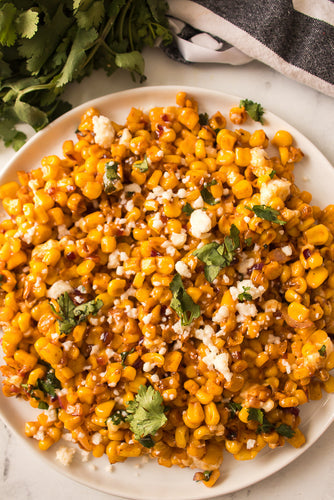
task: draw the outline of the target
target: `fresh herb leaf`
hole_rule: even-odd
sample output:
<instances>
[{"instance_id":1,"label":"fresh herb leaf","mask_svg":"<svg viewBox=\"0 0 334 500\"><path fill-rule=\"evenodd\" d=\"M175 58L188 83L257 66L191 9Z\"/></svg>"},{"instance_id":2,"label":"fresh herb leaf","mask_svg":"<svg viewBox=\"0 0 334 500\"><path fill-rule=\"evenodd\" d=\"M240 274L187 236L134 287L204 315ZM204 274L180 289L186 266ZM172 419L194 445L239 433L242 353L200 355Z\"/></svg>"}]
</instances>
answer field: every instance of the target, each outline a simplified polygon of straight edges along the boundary
<instances>
[{"instance_id":1,"label":"fresh herb leaf","mask_svg":"<svg viewBox=\"0 0 334 500\"><path fill-rule=\"evenodd\" d=\"M248 301L252 300L252 295L246 292L251 289L249 288L251 287L247 287L243 286L243 292L238 295L238 300L241 302Z\"/></svg>"},{"instance_id":2,"label":"fresh herb leaf","mask_svg":"<svg viewBox=\"0 0 334 500\"><path fill-rule=\"evenodd\" d=\"M228 410L231 412L231 418L235 418L238 412L242 409L242 405L240 403L232 402L234 401L230 402L227 405Z\"/></svg>"},{"instance_id":3,"label":"fresh herb leaf","mask_svg":"<svg viewBox=\"0 0 334 500\"><path fill-rule=\"evenodd\" d=\"M245 99L240 101L240 107L244 107L249 116L255 121L259 121L262 125L263 123L263 118L264 111L263 107L259 104L251 100Z\"/></svg>"},{"instance_id":4,"label":"fresh herb leaf","mask_svg":"<svg viewBox=\"0 0 334 500\"><path fill-rule=\"evenodd\" d=\"M177 273L174 277L172 281L169 286L170 290L174 293L171 301L170 306L178 315L181 319L181 324L184 326L189 325L192 321L200 316L200 306L194 302L190 295L186 292L180 275Z\"/></svg>"},{"instance_id":5,"label":"fresh herb leaf","mask_svg":"<svg viewBox=\"0 0 334 500\"><path fill-rule=\"evenodd\" d=\"M245 241L246 246L249 247L252 243L252 238L250 237L251 238L246 238Z\"/></svg>"},{"instance_id":6,"label":"fresh herb leaf","mask_svg":"<svg viewBox=\"0 0 334 500\"><path fill-rule=\"evenodd\" d=\"M84 321L91 314L96 315L99 310L103 305L103 301L99 299L92 300L76 307L67 292L66 292L58 297L57 302L59 307L59 311L57 311L51 302L50 305L53 311L60 319L58 319L59 328L61 333L68 334L71 332L76 325Z\"/></svg>"},{"instance_id":7,"label":"fresh herb leaf","mask_svg":"<svg viewBox=\"0 0 334 500\"><path fill-rule=\"evenodd\" d=\"M148 448L152 448L155 444L153 438L149 435L139 439L138 440L144 447Z\"/></svg>"},{"instance_id":8,"label":"fresh herb leaf","mask_svg":"<svg viewBox=\"0 0 334 500\"><path fill-rule=\"evenodd\" d=\"M263 411L260 409L252 408L248 408L248 421L257 421L261 426L263 423L264 414Z\"/></svg>"},{"instance_id":9,"label":"fresh herb leaf","mask_svg":"<svg viewBox=\"0 0 334 500\"><path fill-rule=\"evenodd\" d=\"M274 169L270 172L269 176L272 180L273 178L276 173L276 171Z\"/></svg>"},{"instance_id":10,"label":"fresh herb leaf","mask_svg":"<svg viewBox=\"0 0 334 500\"><path fill-rule=\"evenodd\" d=\"M140 162L136 162L132 165L136 168L141 172L145 172L148 170L149 166L147 158L147 156L145 153L144 159Z\"/></svg>"},{"instance_id":11,"label":"fresh herb leaf","mask_svg":"<svg viewBox=\"0 0 334 500\"><path fill-rule=\"evenodd\" d=\"M40 409L47 410L49 407L48 403L44 402L45 401L40 401L38 405L38 409Z\"/></svg>"},{"instance_id":12,"label":"fresh herb leaf","mask_svg":"<svg viewBox=\"0 0 334 500\"><path fill-rule=\"evenodd\" d=\"M287 424L282 423L275 429L277 433L287 438L292 438L296 432Z\"/></svg>"},{"instance_id":13,"label":"fresh herb leaf","mask_svg":"<svg viewBox=\"0 0 334 500\"><path fill-rule=\"evenodd\" d=\"M205 263L204 273L207 280L211 283L218 275L221 269L228 266L232 263L236 249L240 246L239 230L233 223L230 230L230 235L225 237L223 245L216 242L212 242L205 245L199 249L195 250L192 254Z\"/></svg>"},{"instance_id":14,"label":"fresh herb leaf","mask_svg":"<svg viewBox=\"0 0 334 500\"><path fill-rule=\"evenodd\" d=\"M286 224L286 221L281 220L277 217L280 213L280 212L268 206L264 205L254 205L252 208L247 206L245 208L254 212L256 216L265 220L276 223L280 225L282 225Z\"/></svg>"},{"instance_id":15,"label":"fresh herb leaf","mask_svg":"<svg viewBox=\"0 0 334 500\"><path fill-rule=\"evenodd\" d=\"M208 113L200 113L199 116L199 123L201 126L208 125L208 122L209 118Z\"/></svg>"},{"instance_id":16,"label":"fresh herb leaf","mask_svg":"<svg viewBox=\"0 0 334 500\"><path fill-rule=\"evenodd\" d=\"M216 200L208 189L208 187L218 184L216 180L212 180L211 182L207 183L205 183L203 188L200 190L201 196L204 202L212 206L213 206L219 203L220 200Z\"/></svg>"},{"instance_id":17,"label":"fresh herb leaf","mask_svg":"<svg viewBox=\"0 0 334 500\"><path fill-rule=\"evenodd\" d=\"M207 470L203 472L203 479L205 482L209 481L209 480L211 476L213 471L209 471Z\"/></svg>"},{"instance_id":18,"label":"fresh herb leaf","mask_svg":"<svg viewBox=\"0 0 334 500\"><path fill-rule=\"evenodd\" d=\"M134 352L136 350L133 348L129 351L125 351L120 354L121 358L122 365L125 366L125 361L128 355Z\"/></svg>"},{"instance_id":19,"label":"fresh herb leaf","mask_svg":"<svg viewBox=\"0 0 334 500\"><path fill-rule=\"evenodd\" d=\"M45 378L41 379L37 379L37 388L42 391L46 394L48 394L52 397L56 396L56 389L61 389L61 383L55 375L55 371L54 369L50 367L46 374Z\"/></svg>"},{"instance_id":20,"label":"fresh herb leaf","mask_svg":"<svg viewBox=\"0 0 334 500\"><path fill-rule=\"evenodd\" d=\"M124 410L116 410L106 421L111 420L111 422L115 425L120 425L121 423L126 421L127 417L127 412Z\"/></svg>"},{"instance_id":21,"label":"fresh herb leaf","mask_svg":"<svg viewBox=\"0 0 334 500\"><path fill-rule=\"evenodd\" d=\"M182 212L185 213L185 214L190 216L191 214L194 210L188 202L182 207Z\"/></svg>"},{"instance_id":22,"label":"fresh herb leaf","mask_svg":"<svg viewBox=\"0 0 334 500\"><path fill-rule=\"evenodd\" d=\"M118 162L114 161L110 161L105 164L105 172L103 176L103 180L104 190L107 194L111 194L116 189L114 183L115 185L115 181L120 179L120 178L117 172L118 164Z\"/></svg>"},{"instance_id":23,"label":"fresh herb leaf","mask_svg":"<svg viewBox=\"0 0 334 500\"><path fill-rule=\"evenodd\" d=\"M326 355L326 347L327 346L323 345L322 346L318 351L320 355L320 356L325 357Z\"/></svg>"},{"instance_id":24,"label":"fresh herb leaf","mask_svg":"<svg viewBox=\"0 0 334 500\"><path fill-rule=\"evenodd\" d=\"M263 415L263 423L260 425L258 427L256 431L257 434L264 433L269 433L273 431L275 427L272 423L268 421L265 415Z\"/></svg>"},{"instance_id":25,"label":"fresh herb leaf","mask_svg":"<svg viewBox=\"0 0 334 500\"><path fill-rule=\"evenodd\" d=\"M151 386L147 387L142 385L139 389L138 393L133 401L130 401L127 405L127 420L130 424L130 428L134 434L135 439L139 440L150 436L154 436L159 429L166 423L167 419L164 412L163 399L159 391L157 391Z\"/></svg>"}]
</instances>

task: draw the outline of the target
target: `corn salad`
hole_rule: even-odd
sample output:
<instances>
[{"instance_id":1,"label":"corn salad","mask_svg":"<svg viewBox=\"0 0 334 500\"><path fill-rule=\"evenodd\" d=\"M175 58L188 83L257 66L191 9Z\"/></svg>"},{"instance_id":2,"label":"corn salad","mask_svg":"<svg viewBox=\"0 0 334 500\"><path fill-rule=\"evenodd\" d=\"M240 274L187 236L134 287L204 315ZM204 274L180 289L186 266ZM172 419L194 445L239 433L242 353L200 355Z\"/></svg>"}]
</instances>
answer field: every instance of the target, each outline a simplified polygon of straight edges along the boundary
<instances>
[{"instance_id":1,"label":"corn salad","mask_svg":"<svg viewBox=\"0 0 334 500\"><path fill-rule=\"evenodd\" d=\"M18 180L0 186L0 198L9 217L0 223L0 317L5 365L1 367L4 395L25 398L33 407L43 409L35 421L26 422L25 435L37 439L40 450L46 450L62 438L73 441L96 458L106 454L111 464L144 455L156 458L160 465L197 468L194 479L210 487L218 480L225 450L239 460L253 459L263 447L302 446L306 439L300 429L299 406L334 391L334 378L329 372L334 366L334 353L330 335L334 335L333 308L334 286L334 205L323 209L311 205L311 194L294 185L293 166L304 157L288 131L280 130L270 139L262 128L252 133L239 127L249 118L243 107L233 107L228 121L218 110L212 117L199 113L197 103L183 92L177 93L175 106L153 108L147 113L132 107L124 125L116 124L92 108L86 111L77 130L77 141L68 140L63 143L63 158L54 155L43 157L40 168L18 174ZM271 158L266 149L271 144L277 151Z\"/></svg>"}]
</instances>

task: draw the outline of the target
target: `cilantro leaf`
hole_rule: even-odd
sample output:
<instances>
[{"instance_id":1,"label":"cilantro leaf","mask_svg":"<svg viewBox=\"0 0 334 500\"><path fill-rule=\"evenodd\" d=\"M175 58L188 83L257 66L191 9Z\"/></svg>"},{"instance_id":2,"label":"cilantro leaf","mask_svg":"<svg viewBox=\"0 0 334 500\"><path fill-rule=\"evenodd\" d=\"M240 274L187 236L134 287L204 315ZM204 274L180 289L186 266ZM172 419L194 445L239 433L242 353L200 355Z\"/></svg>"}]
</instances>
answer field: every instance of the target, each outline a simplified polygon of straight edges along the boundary
<instances>
[{"instance_id":1,"label":"cilantro leaf","mask_svg":"<svg viewBox=\"0 0 334 500\"><path fill-rule=\"evenodd\" d=\"M155 445L153 438L149 435L144 437L138 440L144 447L151 448Z\"/></svg>"},{"instance_id":2,"label":"cilantro leaf","mask_svg":"<svg viewBox=\"0 0 334 500\"><path fill-rule=\"evenodd\" d=\"M174 293L171 301L170 306L178 315L181 319L181 324L184 326L189 325L192 321L200 316L200 306L194 302L190 295L186 292L180 275L177 273L174 277L172 281L169 286L170 290Z\"/></svg>"},{"instance_id":3,"label":"cilantro leaf","mask_svg":"<svg viewBox=\"0 0 334 500\"><path fill-rule=\"evenodd\" d=\"M288 438L292 438L296 432L287 424L282 423L275 429L277 433L283 436Z\"/></svg>"},{"instance_id":4,"label":"cilantro leaf","mask_svg":"<svg viewBox=\"0 0 334 500\"><path fill-rule=\"evenodd\" d=\"M115 181L120 179L119 175L117 174L118 162L114 161L110 161L105 164L105 172L103 176L104 192L105 190L106 194L111 194L116 189L114 185Z\"/></svg>"},{"instance_id":5,"label":"cilantro leaf","mask_svg":"<svg viewBox=\"0 0 334 500\"><path fill-rule=\"evenodd\" d=\"M144 159L140 162L136 162L132 165L136 168L141 172L145 172L148 170L149 166L147 158L147 156L145 153Z\"/></svg>"},{"instance_id":6,"label":"cilantro leaf","mask_svg":"<svg viewBox=\"0 0 334 500\"><path fill-rule=\"evenodd\" d=\"M266 205L254 205L252 208L248 206L244 207L254 212L256 216L265 220L276 223L280 225L282 225L286 224L286 221L281 220L277 217L280 213L280 212Z\"/></svg>"},{"instance_id":7,"label":"cilantro leaf","mask_svg":"<svg viewBox=\"0 0 334 500\"><path fill-rule=\"evenodd\" d=\"M270 172L269 176L272 180L274 176L275 176L276 172L274 169Z\"/></svg>"},{"instance_id":8,"label":"cilantro leaf","mask_svg":"<svg viewBox=\"0 0 334 500\"><path fill-rule=\"evenodd\" d=\"M195 250L192 254L205 263L204 273L207 280L211 283L218 275L221 269L228 266L232 263L236 249L240 246L239 230L233 223L230 230L230 235L225 237L223 245L216 242L212 242L205 245L199 249Z\"/></svg>"},{"instance_id":9,"label":"cilantro leaf","mask_svg":"<svg viewBox=\"0 0 334 500\"><path fill-rule=\"evenodd\" d=\"M264 416L263 410L249 407L251 408L248 408L248 421L255 421L262 425Z\"/></svg>"},{"instance_id":10,"label":"cilantro leaf","mask_svg":"<svg viewBox=\"0 0 334 500\"><path fill-rule=\"evenodd\" d=\"M199 123L201 126L208 125L208 122L209 118L208 113L200 113L199 116Z\"/></svg>"},{"instance_id":11,"label":"cilantro leaf","mask_svg":"<svg viewBox=\"0 0 334 500\"><path fill-rule=\"evenodd\" d=\"M219 200L217 200L213 197L212 193L208 190L208 187L212 186L217 184L217 181L215 180L212 181L204 184L204 186L200 192L201 194L201 196L204 202L212 206L213 206L219 203Z\"/></svg>"},{"instance_id":12,"label":"cilantro leaf","mask_svg":"<svg viewBox=\"0 0 334 500\"><path fill-rule=\"evenodd\" d=\"M167 419L164 412L163 399L160 393L151 386L147 387L142 385L139 389L138 393L133 401L130 401L127 405L127 420L130 424L130 428L134 434L135 439L139 440L146 437L154 436L159 429L166 423Z\"/></svg>"},{"instance_id":13,"label":"cilantro leaf","mask_svg":"<svg viewBox=\"0 0 334 500\"><path fill-rule=\"evenodd\" d=\"M182 212L189 216L191 215L191 214L194 210L188 202L182 207Z\"/></svg>"},{"instance_id":14,"label":"cilantro leaf","mask_svg":"<svg viewBox=\"0 0 334 500\"><path fill-rule=\"evenodd\" d=\"M54 306L50 302L50 305L53 311L60 319L58 319L59 328L61 333L68 334L71 332L76 325L84 321L91 314L96 315L99 310L103 305L103 301L99 299L92 300L76 307L67 292L66 292L58 297L57 302L59 306L59 311L56 310Z\"/></svg>"},{"instance_id":15,"label":"cilantro leaf","mask_svg":"<svg viewBox=\"0 0 334 500\"><path fill-rule=\"evenodd\" d=\"M126 421L127 417L127 412L124 410L116 410L106 421L111 420L111 422L115 425L120 425L121 423Z\"/></svg>"},{"instance_id":16,"label":"cilantro leaf","mask_svg":"<svg viewBox=\"0 0 334 500\"><path fill-rule=\"evenodd\" d=\"M125 361L128 355L133 353L136 350L133 348L129 351L125 351L120 354L121 358L122 365L125 366Z\"/></svg>"},{"instance_id":17,"label":"cilantro leaf","mask_svg":"<svg viewBox=\"0 0 334 500\"><path fill-rule=\"evenodd\" d=\"M247 287L243 286L243 292L238 295L238 300L241 302L246 301L244 300L248 301L252 300L252 295L246 292L251 289L249 288L251 287Z\"/></svg>"},{"instance_id":18,"label":"cilantro leaf","mask_svg":"<svg viewBox=\"0 0 334 500\"><path fill-rule=\"evenodd\" d=\"M49 407L48 403L44 402L45 401L40 401L38 405L38 409L42 409L45 410L46 408L46 411Z\"/></svg>"},{"instance_id":19,"label":"cilantro leaf","mask_svg":"<svg viewBox=\"0 0 334 500\"><path fill-rule=\"evenodd\" d=\"M320 356L325 357L326 355L326 347L327 346L323 345L322 346L318 351L320 355Z\"/></svg>"},{"instance_id":20,"label":"cilantro leaf","mask_svg":"<svg viewBox=\"0 0 334 500\"><path fill-rule=\"evenodd\" d=\"M242 409L242 405L239 403L237 403L232 401L227 404L228 411L229 410L231 413L231 418L235 418L238 412Z\"/></svg>"},{"instance_id":21,"label":"cilantro leaf","mask_svg":"<svg viewBox=\"0 0 334 500\"><path fill-rule=\"evenodd\" d=\"M39 15L35 10L29 9L29 10L21 12L17 18L15 22L16 28L21 37L27 38L29 39L33 37L36 32L38 28Z\"/></svg>"},{"instance_id":22,"label":"cilantro leaf","mask_svg":"<svg viewBox=\"0 0 334 500\"><path fill-rule=\"evenodd\" d=\"M264 414L263 417L263 423L260 425L258 427L256 431L257 434L264 433L268 433L272 432L275 428L274 424L270 423Z\"/></svg>"},{"instance_id":23,"label":"cilantro leaf","mask_svg":"<svg viewBox=\"0 0 334 500\"><path fill-rule=\"evenodd\" d=\"M205 482L209 481L209 480L211 476L213 471L212 470L210 471L207 470L203 472L203 479Z\"/></svg>"},{"instance_id":24,"label":"cilantro leaf","mask_svg":"<svg viewBox=\"0 0 334 500\"><path fill-rule=\"evenodd\" d=\"M245 241L246 246L249 247L252 243L252 238L250 237L251 238L246 238Z\"/></svg>"},{"instance_id":25,"label":"cilantro leaf","mask_svg":"<svg viewBox=\"0 0 334 500\"><path fill-rule=\"evenodd\" d=\"M36 388L51 396L51 397L55 397L56 395L56 389L61 389L61 383L55 375L55 371L54 369L50 367L47 372L45 378L41 379L37 379L37 386Z\"/></svg>"},{"instance_id":26,"label":"cilantro leaf","mask_svg":"<svg viewBox=\"0 0 334 500\"><path fill-rule=\"evenodd\" d=\"M263 123L263 118L264 111L263 107L259 104L251 100L245 99L240 101L240 107L244 107L249 116L255 121L259 121L262 125Z\"/></svg>"},{"instance_id":27,"label":"cilantro leaf","mask_svg":"<svg viewBox=\"0 0 334 500\"><path fill-rule=\"evenodd\" d=\"M87 8L81 10L79 5L75 13L75 18L76 16L78 26L83 29L88 30L93 27L97 29L102 20L105 13L104 3L103 0L95 1Z\"/></svg>"},{"instance_id":28,"label":"cilantro leaf","mask_svg":"<svg viewBox=\"0 0 334 500\"><path fill-rule=\"evenodd\" d=\"M122 53L116 54L115 59L115 64L120 68L126 69L131 72L135 72L140 75L144 75L144 67L145 65L143 57L139 51L131 51L133 52Z\"/></svg>"},{"instance_id":29,"label":"cilantro leaf","mask_svg":"<svg viewBox=\"0 0 334 500\"><path fill-rule=\"evenodd\" d=\"M11 3L5 3L0 10L0 44L8 47L14 45L17 37L17 33L15 27L15 21L17 14L17 10L15 6Z\"/></svg>"}]
</instances>

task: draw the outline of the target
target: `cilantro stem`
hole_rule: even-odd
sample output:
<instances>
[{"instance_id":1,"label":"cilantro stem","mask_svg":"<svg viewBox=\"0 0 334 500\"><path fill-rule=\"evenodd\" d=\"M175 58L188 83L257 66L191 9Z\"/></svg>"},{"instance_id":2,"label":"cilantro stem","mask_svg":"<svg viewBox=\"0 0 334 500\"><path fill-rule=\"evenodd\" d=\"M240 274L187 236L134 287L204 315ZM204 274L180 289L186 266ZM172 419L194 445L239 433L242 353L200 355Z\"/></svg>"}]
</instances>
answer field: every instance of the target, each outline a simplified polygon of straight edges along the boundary
<instances>
[{"instance_id":1,"label":"cilantro stem","mask_svg":"<svg viewBox=\"0 0 334 500\"><path fill-rule=\"evenodd\" d=\"M122 10L120 19L119 28L119 41L122 41L123 39L123 32L125 17L128 10L132 1L133 0L129 0L125 6Z\"/></svg>"}]
</instances>

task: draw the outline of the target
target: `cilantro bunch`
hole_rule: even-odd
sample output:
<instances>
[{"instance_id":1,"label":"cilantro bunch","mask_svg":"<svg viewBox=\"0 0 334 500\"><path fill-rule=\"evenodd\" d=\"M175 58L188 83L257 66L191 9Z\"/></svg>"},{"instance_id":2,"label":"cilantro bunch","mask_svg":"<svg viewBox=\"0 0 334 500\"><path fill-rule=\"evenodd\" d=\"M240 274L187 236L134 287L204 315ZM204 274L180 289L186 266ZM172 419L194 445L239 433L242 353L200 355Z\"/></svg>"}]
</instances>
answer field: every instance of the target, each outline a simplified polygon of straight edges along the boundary
<instances>
[{"instance_id":1,"label":"cilantro bunch","mask_svg":"<svg viewBox=\"0 0 334 500\"><path fill-rule=\"evenodd\" d=\"M70 104L59 99L66 85L75 80L79 81L96 69L103 68L109 77L117 68L122 68L144 80L144 61L140 52L146 46L153 46L157 39L167 44L172 40L165 16L168 4L163 0L35 0L28 2L24 0L5 0L0 7L0 139L17 150L22 146L26 139L25 134L15 128L20 121L31 125L36 131L41 129L54 119L70 109Z\"/></svg>"}]
</instances>

